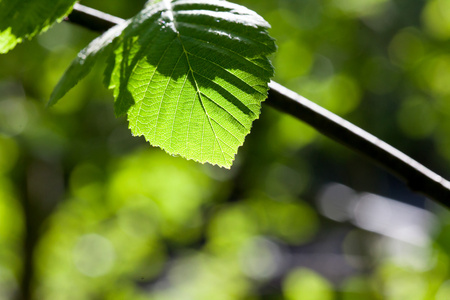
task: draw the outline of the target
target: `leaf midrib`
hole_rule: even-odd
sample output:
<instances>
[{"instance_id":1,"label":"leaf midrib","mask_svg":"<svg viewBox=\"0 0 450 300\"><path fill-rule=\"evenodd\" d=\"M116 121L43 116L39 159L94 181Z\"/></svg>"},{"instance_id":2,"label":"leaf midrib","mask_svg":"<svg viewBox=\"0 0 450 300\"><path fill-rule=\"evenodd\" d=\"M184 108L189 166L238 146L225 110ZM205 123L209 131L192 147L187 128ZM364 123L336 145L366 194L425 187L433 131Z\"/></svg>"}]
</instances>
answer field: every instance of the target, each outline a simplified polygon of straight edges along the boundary
<instances>
[{"instance_id":1,"label":"leaf midrib","mask_svg":"<svg viewBox=\"0 0 450 300\"><path fill-rule=\"evenodd\" d=\"M201 92L198 86L197 80L195 78L194 72L191 66L190 60L189 59L188 52L185 47L180 37L180 33L177 27L176 21L174 17L174 12L172 6L171 0L163 0L164 5L168 13L169 21L172 23L178 39L185 55L193 81L195 85L196 92L200 101L201 106L208 120L208 122L215 137L215 142L213 145L212 158L215 154L215 144L218 144L225 164L226 162L225 154L222 148L220 141L224 142L220 139L219 139L215 130L212 124L211 119L207 111L203 101ZM203 139L204 135L202 132L201 155L201 160L203 160ZM187 133L189 136L189 129ZM192 116L192 111L191 114Z\"/></svg>"}]
</instances>

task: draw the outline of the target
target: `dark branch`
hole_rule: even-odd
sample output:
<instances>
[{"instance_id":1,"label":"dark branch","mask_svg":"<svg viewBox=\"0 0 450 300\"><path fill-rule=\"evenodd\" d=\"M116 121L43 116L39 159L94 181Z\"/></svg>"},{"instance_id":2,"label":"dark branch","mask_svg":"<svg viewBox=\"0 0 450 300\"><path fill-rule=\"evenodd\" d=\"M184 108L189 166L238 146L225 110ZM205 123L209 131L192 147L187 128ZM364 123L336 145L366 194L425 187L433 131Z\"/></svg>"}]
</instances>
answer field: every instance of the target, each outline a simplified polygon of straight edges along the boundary
<instances>
[{"instance_id":1,"label":"dark branch","mask_svg":"<svg viewBox=\"0 0 450 300\"><path fill-rule=\"evenodd\" d=\"M94 31L103 32L107 30L115 25L120 23L124 21L123 19L113 16L91 8L76 3L71 14L66 19L71 22L79 25Z\"/></svg>"},{"instance_id":2,"label":"dark branch","mask_svg":"<svg viewBox=\"0 0 450 300\"><path fill-rule=\"evenodd\" d=\"M450 182L425 167L419 163L393 147L358 127L275 82L269 84L270 89L267 104L268 104L307 123L323 134L348 147L368 157L398 176L404 180L413 191L423 194L450 208ZM76 4L73 11L68 17L68 21L78 24L95 31L103 32L124 20L84 6Z\"/></svg>"},{"instance_id":3,"label":"dark branch","mask_svg":"<svg viewBox=\"0 0 450 300\"><path fill-rule=\"evenodd\" d=\"M360 128L323 108L318 105L275 82L271 82L269 85L271 89L269 92L268 104L309 124L321 133L350 148L370 158L407 182L408 186L414 191L421 193L447 206L450 206L450 182L425 167L405 154L388 144Z\"/></svg>"}]
</instances>

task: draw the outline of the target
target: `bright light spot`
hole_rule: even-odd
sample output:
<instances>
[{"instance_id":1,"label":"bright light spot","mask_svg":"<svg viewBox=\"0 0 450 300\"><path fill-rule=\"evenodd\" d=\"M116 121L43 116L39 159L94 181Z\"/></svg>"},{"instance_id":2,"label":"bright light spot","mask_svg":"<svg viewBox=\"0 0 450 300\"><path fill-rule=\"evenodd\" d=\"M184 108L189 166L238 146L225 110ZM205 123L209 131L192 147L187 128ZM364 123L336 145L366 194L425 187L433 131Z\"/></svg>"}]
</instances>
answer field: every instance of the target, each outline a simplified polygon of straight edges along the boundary
<instances>
[{"instance_id":1,"label":"bright light spot","mask_svg":"<svg viewBox=\"0 0 450 300\"><path fill-rule=\"evenodd\" d=\"M428 31L430 35L438 39L446 40L450 38L450 1L446 0L432 0L427 2L425 9L423 11L422 19L426 30Z\"/></svg>"},{"instance_id":2,"label":"bright light spot","mask_svg":"<svg viewBox=\"0 0 450 300\"><path fill-rule=\"evenodd\" d=\"M287 86L307 98L314 99L317 104L335 113L340 115L348 113L354 110L359 105L361 98L361 92L359 84L357 83L355 79L344 74L337 74L326 80L316 80L310 78L300 82Z\"/></svg>"},{"instance_id":3,"label":"bright light spot","mask_svg":"<svg viewBox=\"0 0 450 300\"><path fill-rule=\"evenodd\" d=\"M313 62L313 58L311 50L307 47L296 40L292 39L279 45L279 47L274 63L275 67L277 71L277 76L286 80L292 79L301 76L306 75L310 70ZM295 57L298 59L291 59Z\"/></svg>"},{"instance_id":4,"label":"bright light spot","mask_svg":"<svg viewBox=\"0 0 450 300\"><path fill-rule=\"evenodd\" d=\"M278 122L271 127L273 131L272 137L277 138L277 142L282 148L296 149L300 148L312 142L317 135L317 131L316 131L309 126L288 115L282 115L278 120ZM308 178L304 177L302 183L297 183L297 189L301 191L306 187Z\"/></svg>"},{"instance_id":5,"label":"bright light spot","mask_svg":"<svg viewBox=\"0 0 450 300\"><path fill-rule=\"evenodd\" d=\"M284 281L283 284L283 294L285 295L285 299L290 300L330 300L334 298L333 294L333 288L331 284L324 278L318 274L311 270L304 268L299 268L290 273Z\"/></svg>"},{"instance_id":6,"label":"bright light spot","mask_svg":"<svg viewBox=\"0 0 450 300\"><path fill-rule=\"evenodd\" d=\"M351 16L361 17L366 16L370 16L375 15L383 11L383 7L390 2L387 0L333 0L333 4L337 7L343 12Z\"/></svg>"},{"instance_id":7,"label":"bright light spot","mask_svg":"<svg viewBox=\"0 0 450 300\"><path fill-rule=\"evenodd\" d=\"M386 275L383 288L384 292L384 299L403 299L414 300L431 299L426 297L427 289L427 283L425 277L413 272L408 273L404 272L391 272L393 273Z\"/></svg>"},{"instance_id":8,"label":"bright light spot","mask_svg":"<svg viewBox=\"0 0 450 300\"><path fill-rule=\"evenodd\" d=\"M422 76L423 80L427 83L429 89L434 93L440 96L441 95L445 96L450 95L450 83L449 85L450 77L450 55L445 54L434 57L425 62L422 72Z\"/></svg>"},{"instance_id":9,"label":"bright light spot","mask_svg":"<svg viewBox=\"0 0 450 300\"><path fill-rule=\"evenodd\" d=\"M37 40L40 45L48 50L53 51L63 49L67 46L74 35L72 31L71 26L69 26L63 22L59 26L55 26L51 27L48 31L37 37Z\"/></svg>"},{"instance_id":10,"label":"bright light spot","mask_svg":"<svg viewBox=\"0 0 450 300\"><path fill-rule=\"evenodd\" d=\"M154 234L158 231L161 220L160 212L157 206L151 199L141 196L137 196L133 201L133 205L126 206L119 211L118 216L119 225L122 230L131 236L142 238L150 236Z\"/></svg>"},{"instance_id":11,"label":"bright light spot","mask_svg":"<svg viewBox=\"0 0 450 300\"><path fill-rule=\"evenodd\" d=\"M414 270L418 272L424 272L428 271L434 267L433 259L434 259L429 247L416 245L395 239L389 238L384 238L379 241L377 249L377 255L387 258L387 257L397 265L406 267L410 269ZM410 238L413 233L414 232L410 232L409 234ZM410 227L409 230L415 230ZM409 237L406 235L405 239Z\"/></svg>"},{"instance_id":12,"label":"bright light spot","mask_svg":"<svg viewBox=\"0 0 450 300\"><path fill-rule=\"evenodd\" d=\"M7 99L0 101L0 133L9 136L14 136L22 133L26 126L28 122L28 116L25 105L25 101L21 99L15 99L7 98Z\"/></svg>"},{"instance_id":13,"label":"bright light spot","mask_svg":"<svg viewBox=\"0 0 450 300\"><path fill-rule=\"evenodd\" d=\"M348 220L351 216L351 210L355 201L356 193L351 189L343 185L334 183L328 185L322 189L318 198L318 203L320 212L325 216L333 220L341 222Z\"/></svg>"},{"instance_id":14,"label":"bright light spot","mask_svg":"<svg viewBox=\"0 0 450 300\"><path fill-rule=\"evenodd\" d=\"M389 54L391 62L400 65L407 67L411 67L418 62L424 57L425 49L424 44L421 39L419 35L419 31L412 28L408 28L401 31L393 37L389 45Z\"/></svg>"},{"instance_id":15,"label":"bright light spot","mask_svg":"<svg viewBox=\"0 0 450 300\"><path fill-rule=\"evenodd\" d=\"M87 234L80 237L74 248L73 255L74 263L79 272L90 277L99 277L109 272L113 265L115 260L115 254L113 246L109 240L97 234Z\"/></svg>"},{"instance_id":16,"label":"bright light spot","mask_svg":"<svg viewBox=\"0 0 450 300\"><path fill-rule=\"evenodd\" d=\"M281 266L282 256L280 249L276 244L266 239L259 237L249 240L248 242L243 248L240 254L241 256L241 263L242 271L248 276L258 280L270 279L277 274Z\"/></svg>"},{"instance_id":17,"label":"bright light spot","mask_svg":"<svg viewBox=\"0 0 450 300\"><path fill-rule=\"evenodd\" d=\"M429 212L419 208L383 197L371 194L366 194L361 196L358 202L355 206L354 215L354 220L357 225L364 229L371 231L402 241L419 246L427 246L430 241L430 233L434 226L435 222L434 216Z\"/></svg>"}]
</instances>

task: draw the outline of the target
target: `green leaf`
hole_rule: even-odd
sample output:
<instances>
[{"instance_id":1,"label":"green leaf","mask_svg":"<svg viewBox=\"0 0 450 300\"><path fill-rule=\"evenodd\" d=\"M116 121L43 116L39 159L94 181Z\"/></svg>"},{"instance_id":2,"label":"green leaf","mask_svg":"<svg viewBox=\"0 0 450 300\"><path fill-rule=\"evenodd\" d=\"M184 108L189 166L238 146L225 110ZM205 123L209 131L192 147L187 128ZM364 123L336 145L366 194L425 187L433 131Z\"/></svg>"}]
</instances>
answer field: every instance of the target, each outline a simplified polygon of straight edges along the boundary
<instances>
[{"instance_id":1,"label":"green leaf","mask_svg":"<svg viewBox=\"0 0 450 300\"><path fill-rule=\"evenodd\" d=\"M0 53L5 53L13 48L25 38L29 39L46 30L56 21L61 21L71 10L76 0L0 0Z\"/></svg>"},{"instance_id":2,"label":"green leaf","mask_svg":"<svg viewBox=\"0 0 450 300\"><path fill-rule=\"evenodd\" d=\"M92 68L101 55L107 54L109 49L112 48L113 42L122 32L124 28L128 25L128 21L113 27L91 42L87 47L80 51L77 57L73 61L53 91L47 106L52 106L82 79L89 74Z\"/></svg>"},{"instance_id":3,"label":"green leaf","mask_svg":"<svg viewBox=\"0 0 450 300\"><path fill-rule=\"evenodd\" d=\"M115 90L115 110L117 115L128 114L129 127L134 135L143 135L152 145L161 147L170 154L178 155L201 162L207 162L221 166L230 167L239 146L243 144L245 136L250 132L252 121L258 118L262 101L267 97L268 83L273 74L273 68L267 57L277 49L274 42L266 32L270 25L254 12L242 6L219 0L163 0L148 6L132 19L130 24L124 31L121 40L112 57L115 63L109 70L111 78L109 86Z\"/></svg>"}]
</instances>

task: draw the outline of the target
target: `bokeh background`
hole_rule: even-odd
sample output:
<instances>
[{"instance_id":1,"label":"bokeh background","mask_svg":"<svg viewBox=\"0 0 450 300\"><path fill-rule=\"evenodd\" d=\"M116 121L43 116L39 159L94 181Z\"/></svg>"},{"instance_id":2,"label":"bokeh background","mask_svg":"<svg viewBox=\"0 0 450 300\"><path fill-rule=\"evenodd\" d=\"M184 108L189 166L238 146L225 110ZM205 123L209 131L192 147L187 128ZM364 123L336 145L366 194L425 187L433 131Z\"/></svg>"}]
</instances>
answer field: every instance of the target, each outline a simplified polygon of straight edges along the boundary
<instances>
[{"instance_id":1,"label":"bokeh background","mask_svg":"<svg viewBox=\"0 0 450 300\"><path fill-rule=\"evenodd\" d=\"M98 34L64 21L32 41L25 42L9 53L0 57L0 299L80 299L187 300L280 299L293 300L316 299L450 299L450 215L448 210L408 190L404 184L367 159L324 137L308 126L265 105L230 171L170 156L129 133L125 118L114 118L112 93L102 85L103 63L53 108L45 109L45 102L70 61ZM277 41L279 50L272 58L276 71L275 80L383 139L445 177L450 179L450 0L235 0L260 14L273 25L270 33ZM86 0L80 3L128 19L142 8L144 0Z\"/></svg>"}]
</instances>

